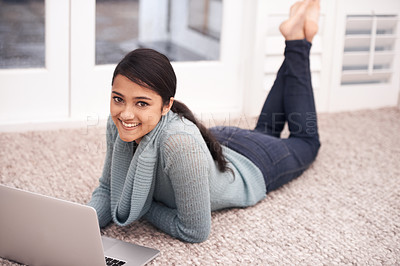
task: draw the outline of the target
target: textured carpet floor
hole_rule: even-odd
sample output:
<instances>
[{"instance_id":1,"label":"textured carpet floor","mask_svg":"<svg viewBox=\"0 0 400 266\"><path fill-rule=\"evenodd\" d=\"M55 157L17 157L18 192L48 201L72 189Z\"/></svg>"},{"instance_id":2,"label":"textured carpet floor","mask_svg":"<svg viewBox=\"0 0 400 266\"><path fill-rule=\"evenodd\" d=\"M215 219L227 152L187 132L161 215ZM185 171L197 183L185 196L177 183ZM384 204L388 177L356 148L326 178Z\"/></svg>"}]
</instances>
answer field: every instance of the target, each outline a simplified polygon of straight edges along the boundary
<instances>
[{"instance_id":1,"label":"textured carpet floor","mask_svg":"<svg viewBox=\"0 0 400 266\"><path fill-rule=\"evenodd\" d=\"M206 242L199 244L190 244L171 238L145 221L140 221L123 228L112 225L101 231L106 235L159 249L162 253L150 265L213 265L217 264L226 265L317 265L328 264L391 265L400 264L400 110L396 108L319 115L320 132L322 145L317 161L302 176L267 196L267 198L255 206L244 209L233 209L212 213L212 233ZM100 177L106 148L104 128L94 129L77 129L21 133L0 133L0 183L80 203L87 203ZM15 265L7 261L0 259L0 264ZM239 122L246 127L247 122L243 119Z\"/></svg>"}]
</instances>

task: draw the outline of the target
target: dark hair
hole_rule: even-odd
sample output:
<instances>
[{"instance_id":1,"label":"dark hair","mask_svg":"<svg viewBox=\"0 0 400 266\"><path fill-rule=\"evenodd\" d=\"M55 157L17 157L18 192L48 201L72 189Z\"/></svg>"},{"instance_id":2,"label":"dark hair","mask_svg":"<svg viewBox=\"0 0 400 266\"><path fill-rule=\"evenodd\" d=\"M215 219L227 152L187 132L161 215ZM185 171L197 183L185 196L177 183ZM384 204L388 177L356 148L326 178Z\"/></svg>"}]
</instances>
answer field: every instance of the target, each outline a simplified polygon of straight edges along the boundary
<instances>
[{"instance_id":1,"label":"dark hair","mask_svg":"<svg viewBox=\"0 0 400 266\"><path fill-rule=\"evenodd\" d=\"M168 58L164 55L152 49L140 48L128 53L119 63L115 69L112 80L113 85L116 75L123 75L135 83L150 89L160 95L165 105L169 104L170 98L175 96L176 90L176 76L172 66ZM205 141L210 152L213 158L217 163L220 171L224 172L228 170L226 158L223 155L221 145L207 128L199 121L195 117L191 110L186 105L181 102L174 100L171 110L176 113L181 117L184 117L192 122L198 127L202 136Z\"/></svg>"}]
</instances>

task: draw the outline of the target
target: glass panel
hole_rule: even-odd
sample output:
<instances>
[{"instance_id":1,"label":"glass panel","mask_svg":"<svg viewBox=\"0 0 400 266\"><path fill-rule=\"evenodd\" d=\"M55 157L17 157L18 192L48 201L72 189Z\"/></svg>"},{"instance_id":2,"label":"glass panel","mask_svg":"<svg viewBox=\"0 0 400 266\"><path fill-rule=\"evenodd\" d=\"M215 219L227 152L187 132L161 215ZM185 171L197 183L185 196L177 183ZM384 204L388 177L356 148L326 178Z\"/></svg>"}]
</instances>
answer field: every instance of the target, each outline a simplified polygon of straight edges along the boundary
<instances>
[{"instance_id":1,"label":"glass panel","mask_svg":"<svg viewBox=\"0 0 400 266\"><path fill-rule=\"evenodd\" d=\"M96 0L96 64L111 64L119 62L126 53L139 47L137 42L138 40L138 12L139 0Z\"/></svg>"},{"instance_id":2,"label":"glass panel","mask_svg":"<svg viewBox=\"0 0 400 266\"><path fill-rule=\"evenodd\" d=\"M45 67L45 13L44 0L0 0L0 68L24 68Z\"/></svg>"},{"instance_id":3,"label":"glass panel","mask_svg":"<svg viewBox=\"0 0 400 266\"><path fill-rule=\"evenodd\" d=\"M220 42L222 19L222 11L223 5L222 0L148 0L144 1L136 0L96 0L96 64L115 64L128 52L140 47L145 47L157 50L168 56L171 61L181 61L218 60L220 56Z\"/></svg>"},{"instance_id":4,"label":"glass panel","mask_svg":"<svg viewBox=\"0 0 400 266\"><path fill-rule=\"evenodd\" d=\"M222 7L221 0L201 0L203 1L195 0L190 0L189 11L189 28L197 31L203 34L214 38L218 40L220 39L221 28L222 20L221 22L222 14Z\"/></svg>"}]
</instances>

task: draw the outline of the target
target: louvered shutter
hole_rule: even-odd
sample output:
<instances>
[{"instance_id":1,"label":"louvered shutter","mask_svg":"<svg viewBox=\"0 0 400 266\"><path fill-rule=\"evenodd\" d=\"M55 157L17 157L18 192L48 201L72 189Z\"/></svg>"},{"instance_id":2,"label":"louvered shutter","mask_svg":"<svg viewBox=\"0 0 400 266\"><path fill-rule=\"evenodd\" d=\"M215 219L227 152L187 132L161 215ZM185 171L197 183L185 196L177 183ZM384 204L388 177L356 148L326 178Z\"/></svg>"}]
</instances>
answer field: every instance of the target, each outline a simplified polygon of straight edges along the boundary
<instances>
[{"instance_id":1,"label":"louvered shutter","mask_svg":"<svg viewBox=\"0 0 400 266\"><path fill-rule=\"evenodd\" d=\"M331 87L329 91L329 111L345 111L365 109L370 109L393 106L397 106L399 98L400 74L399 24L400 10L400 1L396 0L354 0L350 1L338 0L336 3L335 30L331 36L333 53L331 61L332 72L331 77Z\"/></svg>"},{"instance_id":2,"label":"louvered shutter","mask_svg":"<svg viewBox=\"0 0 400 266\"><path fill-rule=\"evenodd\" d=\"M393 73L393 61L395 56L396 28L398 18L397 15L348 15L346 18L346 27L343 56L341 81L341 85L365 84L384 83L389 83Z\"/></svg>"}]
</instances>

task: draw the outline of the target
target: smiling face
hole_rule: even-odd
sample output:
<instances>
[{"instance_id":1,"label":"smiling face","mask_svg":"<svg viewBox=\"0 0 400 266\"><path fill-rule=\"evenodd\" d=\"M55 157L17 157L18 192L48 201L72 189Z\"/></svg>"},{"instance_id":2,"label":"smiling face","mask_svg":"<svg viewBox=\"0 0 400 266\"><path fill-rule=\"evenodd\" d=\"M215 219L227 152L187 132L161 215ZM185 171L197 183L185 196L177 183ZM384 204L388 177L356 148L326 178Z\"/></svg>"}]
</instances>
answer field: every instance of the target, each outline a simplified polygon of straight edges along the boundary
<instances>
[{"instance_id":1,"label":"smiling face","mask_svg":"<svg viewBox=\"0 0 400 266\"><path fill-rule=\"evenodd\" d=\"M128 142L136 141L138 144L144 135L145 135L155 128L162 116L166 114L171 108L173 101L173 96L167 105L164 105L161 96L154 91L145 87L138 85L122 75L117 75L114 80L112 87L112 92L110 106L110 110L111 116L118 130L121 140Z\"/></svg>"}]
</instances>

